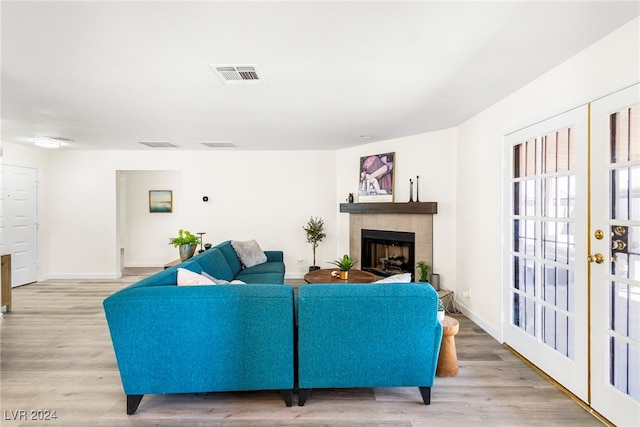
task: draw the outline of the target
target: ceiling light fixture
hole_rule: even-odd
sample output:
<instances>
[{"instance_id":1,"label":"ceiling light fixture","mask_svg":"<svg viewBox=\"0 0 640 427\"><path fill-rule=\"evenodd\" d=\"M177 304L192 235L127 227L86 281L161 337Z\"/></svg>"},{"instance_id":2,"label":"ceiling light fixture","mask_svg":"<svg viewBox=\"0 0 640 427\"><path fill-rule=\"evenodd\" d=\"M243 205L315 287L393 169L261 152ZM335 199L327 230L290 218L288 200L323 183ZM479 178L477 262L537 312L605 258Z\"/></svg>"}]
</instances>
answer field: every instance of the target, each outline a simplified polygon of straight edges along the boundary
<instances>
[{"instance_id":1,"label":"ceiling light fixture","mask_svg":"<svg viewBox=\"0 0 640 427\"><path fill-rule=\"evenodd\" d=\"M44 148L59 148L61 145L61 141L59 140L48 137L44 137L40 138L34 138L33 141L34 145Z\"/></svg>"}]
</instances>

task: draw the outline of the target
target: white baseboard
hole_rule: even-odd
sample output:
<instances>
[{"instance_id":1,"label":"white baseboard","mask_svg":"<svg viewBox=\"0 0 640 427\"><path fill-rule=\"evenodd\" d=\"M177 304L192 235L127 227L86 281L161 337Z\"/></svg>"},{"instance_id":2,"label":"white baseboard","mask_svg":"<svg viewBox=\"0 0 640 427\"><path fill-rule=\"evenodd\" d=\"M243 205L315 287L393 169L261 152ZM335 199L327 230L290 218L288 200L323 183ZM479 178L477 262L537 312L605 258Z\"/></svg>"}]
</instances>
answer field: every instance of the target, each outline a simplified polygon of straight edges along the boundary
<instances>
[{"instance_id":1,"label":"white baseboard","mask_svg":"<svg viewBox=\"0 0 640 427\"><path fill-rule=\"evenodd\" d=\"M113 280L120 279L123 275L120 273L89 273L85 274L81 273L64 273L60 274L55 274L43 275L38 281L53 280Z\"/></svg>"},{"instance_id":2,"label":"white baseboard","mask_svg":"<svg viewBox=\"0 0 640 427\"><path fill-rule=\"evenodd\" d=\"M125 266L124 264L123 268L163 268L166 263L170 262L171 261L167 260L163 262L128 262Z\"/></svg>"},{"instance_id":3,"label":"white baseboard","mask_svg":"<svg viewBox=\"0 0 640 427\"><path fill-rule=\"evenodd\" d=\"M285 273L285 279L303 279L306 273Z\"/></svg>"},{"instance_id":4,"label":"white baseboard","mask_svg":"<svg viewBox=\"0 0 640 427\"><path fill-rule=\"evenodd\" d=\"M503 343L502 335L500 330L497 330L486 323L482 318L478 316L472 311L467 308L460 300L456 300L456 305L465 316L471 320L500 343Z\"/></svg>"}]
</instances>

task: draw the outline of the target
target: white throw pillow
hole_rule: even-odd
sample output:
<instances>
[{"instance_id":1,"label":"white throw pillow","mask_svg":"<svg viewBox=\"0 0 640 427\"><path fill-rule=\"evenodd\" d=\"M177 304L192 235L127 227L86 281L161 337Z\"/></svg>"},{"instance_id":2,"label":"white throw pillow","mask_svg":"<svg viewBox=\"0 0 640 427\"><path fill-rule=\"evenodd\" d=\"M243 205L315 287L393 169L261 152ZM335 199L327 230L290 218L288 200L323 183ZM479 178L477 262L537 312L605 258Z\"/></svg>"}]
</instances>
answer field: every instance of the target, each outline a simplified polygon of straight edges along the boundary
<instances>
[{"instance_id":1,"label":"white throw pillow","mask_svg":"<svg viewBox=\"0 0 640 427\"><path fill-rule=\"evenodd\" d=\"M184 268L178 268L177 275L177 285L206 285L213 284L215 283L206 277Z\"/></svg>"},{"instance_id":2,"label":"white throw pillow","mask_svg":"<svg viewBox=\"0 0 640 427\"><path fill-rule=\"evenodd\" d=\"M402 274L396 274L374 282L375 283L410 283L411 281L411 273L404 273Z\"/></svg>"},{"instance_id":3,"label":"white throw pillow","mask_svg":"<svg viewBox=\"0 0 640 427\"><path fill-rule=\"evenodd\" d=\"M232 241L231 244L244 267L252 267L266 262L267 258L266 255L255 240L250 240L248 241Z\"/></svg>"}]
</instances>

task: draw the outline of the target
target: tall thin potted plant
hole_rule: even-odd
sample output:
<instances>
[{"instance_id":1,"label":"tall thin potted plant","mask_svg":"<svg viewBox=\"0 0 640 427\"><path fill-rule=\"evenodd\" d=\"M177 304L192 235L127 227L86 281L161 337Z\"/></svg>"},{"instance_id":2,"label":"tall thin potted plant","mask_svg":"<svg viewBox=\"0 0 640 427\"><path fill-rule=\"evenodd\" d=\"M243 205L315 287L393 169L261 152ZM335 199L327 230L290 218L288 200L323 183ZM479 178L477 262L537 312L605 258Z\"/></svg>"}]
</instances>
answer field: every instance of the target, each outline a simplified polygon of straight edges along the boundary
<instances>
[{"instance_id":1,"label":"tall thin potted plant","mask_svg":"<svg viewBox=\"0 0 640 427\"><path fill-rule=\"evenodd\" d=\"M326 237L326 233L324 231L324 220L321 218L317 218L311 217L307 224L303 228L306 233L306 241L312 245L313 255L313 265L309 267L309 271L317 270L321 268L316 265L316 249L321 241Z\"/></svg>"}]
</instances>

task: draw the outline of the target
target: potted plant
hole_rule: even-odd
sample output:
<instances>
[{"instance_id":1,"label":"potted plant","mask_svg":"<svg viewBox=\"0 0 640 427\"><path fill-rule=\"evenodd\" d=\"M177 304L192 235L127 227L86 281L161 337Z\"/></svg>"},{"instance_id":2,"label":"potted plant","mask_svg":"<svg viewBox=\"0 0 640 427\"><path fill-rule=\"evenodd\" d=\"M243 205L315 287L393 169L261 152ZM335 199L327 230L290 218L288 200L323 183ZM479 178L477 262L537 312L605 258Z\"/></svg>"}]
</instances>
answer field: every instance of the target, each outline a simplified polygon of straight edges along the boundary
<instances>
[{"instance_id":1,"label":"potted plant","mask_svg":"<svg viewBox=\"0 0 640 427\"><path fill-rule=\"evenodd\" d=\"M419 281L422 282L429 282L429 276L431 271L431 267L423 261L418 261L416 264L416 268L418 269L420 278Z\"/></svg>"},{"instance_id":2,"label":"potted plant","mask_svg":"<svg viewBox=\"0 0 640 427\"><path fill-rule=\"evenodd\" d=\"M445 310L444 305L441 299L439 298L438 298L437 317L437 318L441 323L444 319L445 315Z\"/></svg>"},{"instance_id":3,"label":"potted plant","mask_svg":"<svg viewBox=\"0 0 640 427\"><path fill-rule=\"evenodd\" d=\"M318 270L321 268L316 265L316 249L321 241L326 237L326 233L324 231L324 222L322 218L315 218L311 217L306 226L302 226L306 234L307 243L311 243L313 252L313 265L309 267L309 271Z\"/></svg>"},{"instance_id":4,"label":"potted plant","mask_svg":"<svg viewBox=\"0 0 640 427\"><path fill-rule=\"evenodd\" d=\"M349 271L357 262L345 254L341 259L336 260L329 262L335 265L339 268L340 272L340 280L347 280Z\"/></svg>"},{"instance_id":5,"label":"potted plant","mask_svg":"<svg viewBox=\"0 0 640 427\"><path fill-rule=\"evenodd\" d=\"M180 229L177 237L169 238L169 244L179 248L180 260L183 261L192 257L199 243L199 237L193 234L186 230Z\"/></svg>"}]
</instances>

